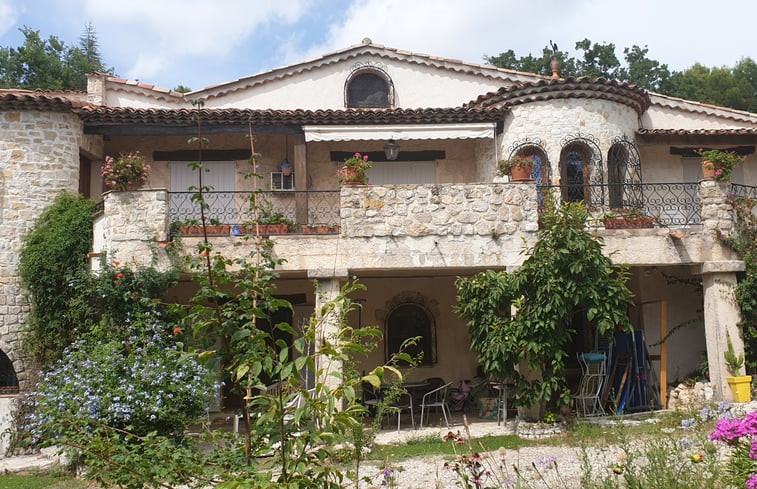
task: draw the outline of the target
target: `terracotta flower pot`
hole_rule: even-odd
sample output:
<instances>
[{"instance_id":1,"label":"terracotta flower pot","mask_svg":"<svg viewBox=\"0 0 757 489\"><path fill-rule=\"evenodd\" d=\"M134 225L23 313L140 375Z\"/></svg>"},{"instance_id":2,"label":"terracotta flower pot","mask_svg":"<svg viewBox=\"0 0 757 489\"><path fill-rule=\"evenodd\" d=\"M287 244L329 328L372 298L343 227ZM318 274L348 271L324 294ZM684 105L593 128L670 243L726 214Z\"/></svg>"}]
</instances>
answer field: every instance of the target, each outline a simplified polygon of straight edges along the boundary
<instances>
[{"instance_id":1,"label":"terracotta flower pot","mask_svg":"<svg viewBox=\"0 0 757 489\"><path fill-rule=\"evenodd\" d=\"M363 183L360 177L359 171L355 168L343 166L341 170L341 176L343 185L362 185Z\"/></svg>"},{"instance_id":2,"label":"terracotta flower pot","mask_svg":"<svg viewBox=\"0 0 757 489\"><path fill-rule=\"evenodd\" d=\"M715 179L715 174L716 170L713 162L705 159L702 163L702 167L703 179L707 180L711 180Z\"/></svg>"},{"instance_id":3,"label":"terracotta flower pot","mask_svg":"<svg viewBox=\"0 0 757 489\"><path fill-rule=\"evenodd\" d=\"M511 181L516 182L520 182L531 181L531 174L533 167L531 166L521 166L517 165L510 168Z\"/></svg>"},{"instance_id":4,"label":"terracotta flower pot","mask_svg":"<svg viewBox=\"0 0 757 489\"><path fill-rule=\"evenodd\" d=\"M605 229L629 229L654 228L654 218L649 216L641 217L620 217L604 218L604 223Z\"/></svg>"}]
</instances>

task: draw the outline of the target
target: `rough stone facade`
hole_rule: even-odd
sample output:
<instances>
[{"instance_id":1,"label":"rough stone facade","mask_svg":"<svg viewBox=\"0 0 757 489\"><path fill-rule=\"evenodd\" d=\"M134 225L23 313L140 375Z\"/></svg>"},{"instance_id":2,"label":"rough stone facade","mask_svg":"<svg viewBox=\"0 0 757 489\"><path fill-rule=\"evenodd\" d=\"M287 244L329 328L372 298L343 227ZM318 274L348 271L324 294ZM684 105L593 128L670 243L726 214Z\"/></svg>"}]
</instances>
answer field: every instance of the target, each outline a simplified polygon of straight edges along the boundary
<instances>
[{"instance_id":1,"label":"rough stone facade","mask_svg":"<svg viewBox=\"0 0 757 489\"><path fill-rule=\"evenodd\" d=\"M167 192L162 190L143 190L128 192L109 192L104 195L104 211L95 221L94 249L110 263L116 261L129 266L155 266L164 269L169 265L167 254L161 250L159 243L167 241L168 235L169 202Z\"/></svg>"},{"instance_id":2,"label":"rough stone facade","mask_svg":"<svg viewBox=\"0 0 757 489\"><path fill-rule=\"evenodd\" d=\"M535 189L533 185L512 183L480 185L471 184L423 185L401 185L390 187L375 187L367 186L343 187L341 194L341 231L344 237L421 236L471 235L490 236L510 235L519 232L535 232L538 228L538 220Z\"/></svg>"},{"instance_id":3,"label":"rough stone facade","mask_svg":"<svg viewBox=\"0 0 757 489\"><path fill-rule=\"evenodd\" d=\"M61 191L77 192L78 188L79 166L79 153L83 132L82 123L76 115L65 113L29 111L12 112L0 112L0 244L0 324L0 349L5 352L13 363L22 388L26 379L27 359L22 355L20 334L24 327L29 310L29 302L20 285L18 274L19 255L23 240L42 211L50 205Z\"/></svg>"}]
</instances>

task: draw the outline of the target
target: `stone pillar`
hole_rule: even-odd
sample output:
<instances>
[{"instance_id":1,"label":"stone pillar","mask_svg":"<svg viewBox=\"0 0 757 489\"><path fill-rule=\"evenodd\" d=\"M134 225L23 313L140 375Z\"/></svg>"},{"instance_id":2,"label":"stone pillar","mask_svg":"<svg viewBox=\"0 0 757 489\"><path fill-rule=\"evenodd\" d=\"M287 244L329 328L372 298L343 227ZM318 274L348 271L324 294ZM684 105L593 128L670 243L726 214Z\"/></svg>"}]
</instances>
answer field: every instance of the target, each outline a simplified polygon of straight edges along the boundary
<instances>
[{"instance_id":1,"label":"stone pillar","mask_svg":"<svg viewBox=\"0 0 757 489\"><path fill-rule=\"evenodd\" d=\"M168 195L165 189L118 192L107 192L104 196L104 208L102 216L95 221L94 252L102 255L110 263L117 261L126 266L154 266L160 270L167 270L171 264L166 252L159 244L166 241L168 237L169 205Z\"/></svg>"},{"instance_id":2,"label":"stone pillar","mask_svg":"<svg viewBox=\"0 0 757 489\"><path fill-rule=\"evenodd\" d=\"M316 347L318 352L324 343L335 341L340 328L341 310L324 310L324 306L338 297L341 289L341 283L347 276L346 270L341 270L341 273L324 273L320 270L308 270L308 277L316 279L315 313L320 328L317 332ZM316 368L319 374L318 381L323 383L331 389L335 388L341 381L331 374L335 372L342 372L342 362L319 356L316 360Z\"/></svg>"},{"instance_id":3,"label":"stone pillar","mask_svg":"<svg viewBox=\"0 0 757 489\"><path fill-rule=\"evenodd\" d=\"M744 264L740 261L703 262L702 269L704 296L704 309L705 329L709 375L716 398L720 400L733 401L733 397L726 380L729 375L724 360L724 354L727 350L727 336L729 336L737 355L744 353L744 347L740 329L737 325L741 319L738 305L733 295L734 289L737 282L736 271L744 271Z\"/></svg>"}]
</instances>

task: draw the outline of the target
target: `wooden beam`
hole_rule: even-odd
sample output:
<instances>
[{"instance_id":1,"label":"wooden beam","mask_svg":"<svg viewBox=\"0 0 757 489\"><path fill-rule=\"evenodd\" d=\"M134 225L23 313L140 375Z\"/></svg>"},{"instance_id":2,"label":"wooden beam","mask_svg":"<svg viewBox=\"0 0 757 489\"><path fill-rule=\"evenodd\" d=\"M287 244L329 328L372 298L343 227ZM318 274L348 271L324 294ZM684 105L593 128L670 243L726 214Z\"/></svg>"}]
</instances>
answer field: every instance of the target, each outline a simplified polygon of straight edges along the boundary
<instances>
[{"instance_id":1,"label":"wooden beam","mask_svg":"<svg viewBox=\"0 0 757 489\"><path fill-rule=\"evenodd\" d=\"M703 146L693 147L676 147L672 146L670 149L670 155L677 155L685 157L701 157L698 152L701 150L708 150L713 148ZM724 148L721 150L725 151L729 151L741 156L745 156L755 152L755 146L734 146L736 147Z\"/></svg>"},{"instance_id":2,"label":"wooden beam","mask_svg":"<svg viewBox=\"0 0 757 489\"><path fill-rule=\"evenodd\" d=\"M660 399L663 409L667 409L667 342L664 340L660 346ZM660 338L665 338L667 334L667 301L663 300L660 303Z\"/></svg>"},{"instance_id":3,"label":"wooden beam","mask_svg":"<svg viewBox=\"0 0 757 489\"><path fill-rule=\"evenodd\" d=\"M226 150L202 150L202 157L203 161L224 161L247 160L251 157L251 149L230 149ZM175 150L171 151L153 151L153 161L199 161L199 154L198 150Z\"/></svg>"},{"instance_id":4,"label":"wooden beam","mask_svg":"<svg viewBox=\"0 0 757 489\"><path fill-rule=\"evenodd\" d=\"M428 161L441 160L446 158L446 152L442 150L416 151L403 151L401 150L398 157L395 161ZM331 161L341 162L354 155L354 152L336 151L330 151L330 157ZM384 162L388 161L383 151L373 151L361 154L368 155L370 160L374 162Z\"/></svg>"}]
</instances>

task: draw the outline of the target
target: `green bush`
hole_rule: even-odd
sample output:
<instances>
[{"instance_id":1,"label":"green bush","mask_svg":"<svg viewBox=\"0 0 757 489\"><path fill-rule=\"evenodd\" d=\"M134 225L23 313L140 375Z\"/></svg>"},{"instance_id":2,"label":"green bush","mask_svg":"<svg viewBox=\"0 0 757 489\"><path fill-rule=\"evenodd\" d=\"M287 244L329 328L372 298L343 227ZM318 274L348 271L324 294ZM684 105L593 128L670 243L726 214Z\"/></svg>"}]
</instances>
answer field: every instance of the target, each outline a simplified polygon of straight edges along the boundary
<instances>
[{"instance_id":1,"label":"green bush","mask_svg":"<svg viewBox=\"0 0 757 489\"><path fill-rule=\"evenodd\" d=\"M53 204L41 214L34 227L25 238L21 253L19 271L22 283L31 293L32 307L29 319L31 334L25 338L25 344L39 361L44 364L59 358L63 348L78 336L80 324L68 315L66 304L77 292L71 286L71 278L80 271L87 268L87 254L92 247L94 202L79 195L64 193L58 196Z\"/></svg>"}]
</instances>

